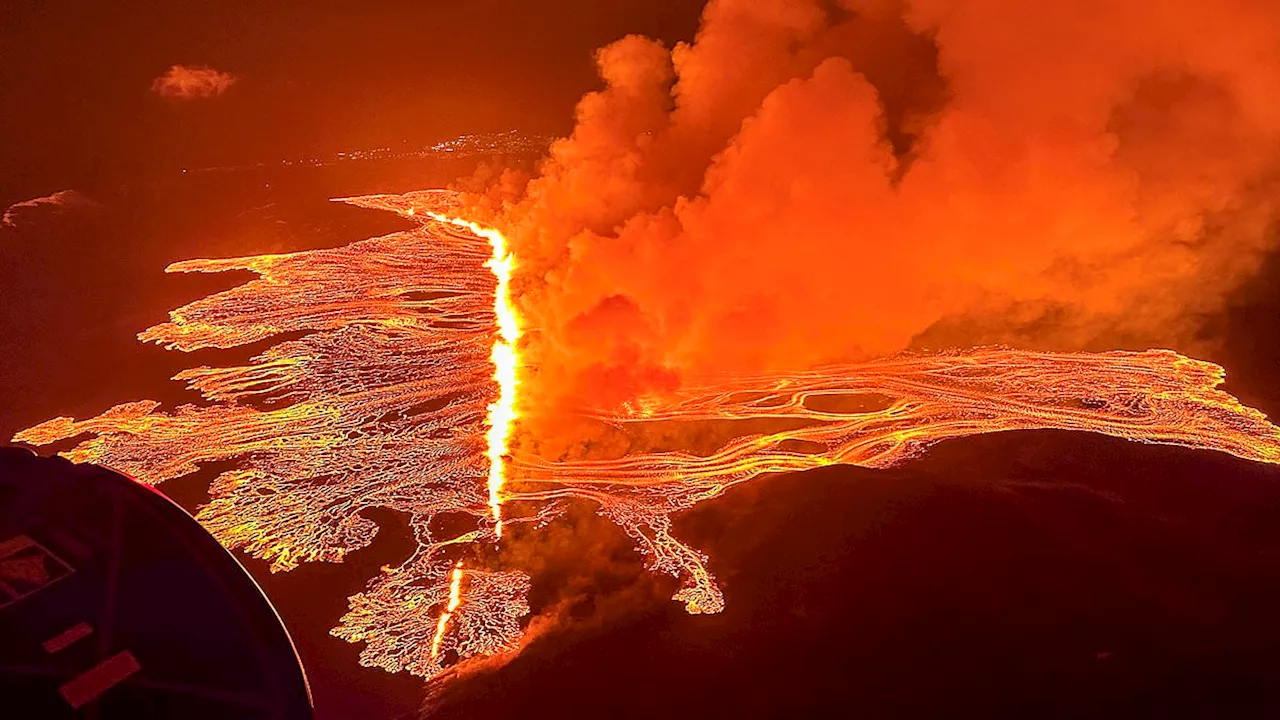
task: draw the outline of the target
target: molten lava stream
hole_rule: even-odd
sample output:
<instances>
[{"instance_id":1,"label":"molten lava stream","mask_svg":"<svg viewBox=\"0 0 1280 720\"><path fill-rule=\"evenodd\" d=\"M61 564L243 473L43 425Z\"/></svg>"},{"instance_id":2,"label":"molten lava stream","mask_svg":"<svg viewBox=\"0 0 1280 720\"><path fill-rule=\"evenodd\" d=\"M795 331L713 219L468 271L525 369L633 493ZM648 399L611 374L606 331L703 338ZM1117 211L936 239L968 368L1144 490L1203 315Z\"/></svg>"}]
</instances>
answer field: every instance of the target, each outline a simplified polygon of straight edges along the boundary
<instances>
[{"instance_id":1,"label":"molten lava stream","mask_svg":"<svg viewBox=\"0 0 1280 720\"><path fill-rule=\"evenodd\" d=\"M518 364L517 345L520 335L518 316L510 296L510 282L515 266L513 256L501 231L458 218L450 217L428 210L425 214L433 219L466 229L475 235L488 240L492 248L492 256L485 265L495 276L497 283L494 295L494 311L498 332L490 357L494 365L494 378L499 388L499 398L488 407L487 457L490 464L487 486L495 533L500 538L502 534L501 493L505 482L505 458L508 451L510 435L516 418L515 403L518 382L517 369Z\"/></svg>"},{"instance_id":2,"label":"molten lava stream","mask_svg":"<svg viewBox=\"0 0 1280 720\"><path fill-rule=\"evenodd\" d=\"M66 457L113 467L152 485L197 471L204 464L232 461L235 467L217 474L197 518L223 543L269 561L280 572L310 561L336 562L372 541L378 527L361 513L383 507L406 514L418 544L412 558L384 570L351 600L334 635L363 644L362 664L435 678L452 663L518 650L527 620L531 580L525 573L458 563L459 549L495 542L509 524L523 520L552 521L567 500L589 501L633 539L653 570L683 579L676 597L692 612L717 612L725 603L704 554L671 536L672 516L762 474L844 463L875 468L902 462L941 440L983 433L1042 428L1092 432L1139 441L1210 449L1269 464L1280 460L1280 429L1220 389L1223 368L1170 352L1044 353L992 348L928 355L902 355L866 363L773 375L688 380L677 392L638 399L632 409L586 413L627 436L632 449L619 459L561 461L510 452L517 401L520 328L509 291L515 261L501 233L448 215L457 198L443 190L344 199L353 205L397 212L417 227L339 248L280 255L176 263L169 272L253 271L259 278L181 307L139 337L180 351L236 347L275 338L278 342L240 367L195 367L176 375L206 401L165 412L153 401L126 402L88 420L54 419L19 433L14 440L40 446L88 434ZM729 434L711 450L654 449L641 440L652 423L755 421L753 433ZM758 422L779 424L761 433Z\"/></svg>"},{"instance_id":3,"label":"molten lava stream","mask_svg":"<svg viewBox=\"0 0 1280 720\"><path fill-rule=\"evenodd\" d=\"M449 592L449 601L439 617L435 634L432 641L431 652L432 661L438 661L440 647L450 618L461 602L461 583L463 576L462 564L460 560L456 565L452 573Z\"/></svg>"}]
</instances>

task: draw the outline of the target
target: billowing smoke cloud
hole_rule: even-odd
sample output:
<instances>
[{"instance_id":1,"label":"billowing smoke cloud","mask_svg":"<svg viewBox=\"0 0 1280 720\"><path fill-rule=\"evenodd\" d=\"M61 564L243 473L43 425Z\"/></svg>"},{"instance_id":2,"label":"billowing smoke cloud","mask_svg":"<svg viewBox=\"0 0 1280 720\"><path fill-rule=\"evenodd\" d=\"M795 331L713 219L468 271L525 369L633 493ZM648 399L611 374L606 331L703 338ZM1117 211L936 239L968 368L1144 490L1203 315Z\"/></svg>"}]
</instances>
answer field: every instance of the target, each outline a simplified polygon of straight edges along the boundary
<instances>
[{"instance_id":1,"label":"billowing smoke cloud","mask_svg":"<svg viewBox=\"0 0 1280 720\"><path fill-rule=\"evenodd\" d=\"M203 66L174 65L165 73L152 82L151 91L162 97L171 100L188 100L215 97L225 93L238 79L231 74Z\"/></svg>"},{"instance_id":2,"label":"billowing smoke cloud","mask_svg":"<svg viewBox=\"0 0 1280 720\"><path fill-rule=\"evenodd\" d=\"M553 381L530 384L529 393L563 392L609 403L677 383L692 370L789 368L887 354L909 347L1000 341L1059 349L1188 344L1203 317L1220 309L1228 292L1255 269L1273 240L1280 150L1280 4L1255 0L1071 0L1049 3L1001 0L711 0L695 41L669 50L652 40L629 36L599 51L597 60L605 88L580 100L574 134L554 144L537 178L508 177L471 199L472 212L510 229L521 266L520 301L536 332L529 351L540 375Z\"/></svg>"},{"instance_id":3,"label":"billowing smoke cloud","mask_svg":"<svg viewBox=\"0 0 1280 720\"><path fill-rule=\"evenodd\" d=\"M97 203L75 190L62 190L50 195L27 200L10 205L0 217L0 227L9 228L17 228L34 222L44 212L98 207Z\"/></svg>"}]
</instances>

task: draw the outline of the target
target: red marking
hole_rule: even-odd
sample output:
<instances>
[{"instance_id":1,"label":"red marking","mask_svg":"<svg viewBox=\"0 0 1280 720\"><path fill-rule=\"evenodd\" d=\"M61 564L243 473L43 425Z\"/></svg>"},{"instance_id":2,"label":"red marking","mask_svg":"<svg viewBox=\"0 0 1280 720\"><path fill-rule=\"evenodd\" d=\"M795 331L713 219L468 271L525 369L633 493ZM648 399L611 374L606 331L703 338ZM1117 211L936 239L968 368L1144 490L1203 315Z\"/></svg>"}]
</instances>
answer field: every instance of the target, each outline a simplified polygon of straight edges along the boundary
<instances>
[{"instance_id":1,"label":"red marking","mask_svg":"<svg viewBox=\"0 0 1280 720\"><path fill-rule=\"evenodd\" d=\"M34 544L30 538L24 535L19 535L0 543L0 557L6 557L30 546Z\"/></svg>"},{"instance_id":2,"label":"red marking","mask_svg":"<svg viewBox=\"0 0 1280 720\"><path fill-rule=\"evenodd\" d=\"M57 653L79 640L93 633L93 628L87 623L82 622L69 628L61 633L45 641L43 644L45 651L51 654Z\"/></svg>"},{"instance_id":3,"label":"red marking","mask_svg":"<svg viewBox=\"0 0 1280 720\"><path fill-rule=\"evenodd\" d=\"M123 651L102 662L93 668L61 686L60 693L72 708L78 709L99 697L112 687L123 681L141 669L136 659L127 651Z\"/></svg>"}]
</instances>

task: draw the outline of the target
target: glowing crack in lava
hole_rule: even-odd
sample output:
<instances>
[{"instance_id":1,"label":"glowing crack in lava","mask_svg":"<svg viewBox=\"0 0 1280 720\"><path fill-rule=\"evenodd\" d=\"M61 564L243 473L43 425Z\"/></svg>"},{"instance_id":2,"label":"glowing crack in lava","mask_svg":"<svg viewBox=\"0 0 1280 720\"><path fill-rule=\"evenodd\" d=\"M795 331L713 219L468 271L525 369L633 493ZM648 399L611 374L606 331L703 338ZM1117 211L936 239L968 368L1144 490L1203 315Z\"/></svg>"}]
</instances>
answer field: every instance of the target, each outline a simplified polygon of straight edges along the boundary
<instances>
[{"instance_id":1,"label":"glowing crack in lava","mask_svg":"<svg viewBox=\"0 0 1280 720\"><path fill-rule=\"evenodd\" d=\"M438 659L441 643L445 634L450 618L461 602L461 583L463 576L461 561L459 561L452 572L449 593L449 599L445 608L441 613L438 620L435 634L432 641L432 657L433 661Z\"/></svg>"},{"instance_id":2,"label":"glowing crack in lava","mask_svg":"<svg viewBox=\"0 0 1280 720\"><path fill-rule=\"evenodd\" d=\"M407 515L418 544L411 558L383 572L355 597L333 634L364 645L361 663L433 678L459 662L518 649L528 613L531 579L521 571L487 570L472 551L497 542L502 525L550 521L568 500L589 501L633 538L652 570L682 578L678 599L692 612L717 612L725 603L701 553L671 535L671 516L753 477L838 463L885 468L943 439L1000 431L1043 428L1094 432L1132 440L1218 450L1259 462L1280 462L1280 429L1221 390L1222 368L1166 351L1057 354L990 348L930 355L903 355L862 364L777 375L691 379L674 395L641 398L628 411L586 413L629 440L631 450L612 459L557 462L507 450L516 406L518 325L504 283L510 279L511 256L486 229L448 218L455 198L445 191L345 199L353 205L395 211L418 222L417 228L336 248L291 254L176 263L172 272L253 271L257 279L184 306L139 336L181 351L238 347L271 339L276 343L240 367L195 367L176 375L205 400L162 413L155 401L126 402L86 421L57 418L17 434L15 440L41 446L90 434L65 456L110 466L152 485L194 472L203 464L232 460L234 468L217 474L198 519L228 547L243 549L285 571L304 561L336 561L369 543L378 529L362 512L384 507ZM675 423L711 423L730 428L730 434L705 451L653 449L644 436Z\"/></svg>"},{"instance_id":3,"label":"glowing crack in lava","mask_svg":"<svg viewBox=\"0 0 1280 720\"><path fill-rule=\"evenodd\" d=\"M500 231L457 218L453 218L427 210L426 215L434 220L465 228L473 234L488 240L492 248L492 255L486 265L498 280L494 295L494 311L499 335L492 348L491 359L495 367L494 378L499 387L499 397L489 408L486 455L490 464L488 483L489 504L495 524L495 534L500 538L502 530L500 494L504 484L504 459L508 449L510 433L515 420L515 396L517 389L517 367L516 348L520 334L516 310L511 301L509 286L514 267L514 260ZM410 207L407 213L412 217L416 208Z\"/></svg>"}]
</instances>

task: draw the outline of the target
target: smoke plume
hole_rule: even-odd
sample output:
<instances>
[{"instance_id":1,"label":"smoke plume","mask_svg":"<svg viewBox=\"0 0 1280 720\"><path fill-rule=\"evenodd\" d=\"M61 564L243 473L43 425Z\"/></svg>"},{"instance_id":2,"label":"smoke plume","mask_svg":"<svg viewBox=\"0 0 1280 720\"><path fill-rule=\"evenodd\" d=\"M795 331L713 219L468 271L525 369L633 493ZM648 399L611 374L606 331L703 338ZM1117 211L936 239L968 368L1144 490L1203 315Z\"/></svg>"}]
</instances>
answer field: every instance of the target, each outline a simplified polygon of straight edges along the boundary
<instances>
[{"instance_id":1,"label":"smoke plume","mask_svg":"<svg viewBox=\"0 0 1280 720\"><path fill-rule=\"evenodd\" d=\"M1262 0L1070 0L1052 3L992 0L711 0L695 40L669 49L645 37L627 36L596 53L603 88L579 101L573 134L557 142L533 179L512 174L469 197L471 213L509 229L520 266L516 292L534 333L528 352L537 373L556 380L532 385L528 391L610 404L677 384L692 371L790 368L882 355L906 348L995 341L1061 349L1185 344L1272 246L1280 131L1280 5Z\"/></svg>"},{"instance_id":2,"label":"smoke plume","mask_svg":"<svg viewBox=\"0 0 1280 720\"><path fill-rule=\"evenodd\" d=\"M72 190L62 190L46 196L38 197L12 204L0 216L0 228L17 228L25 224L34 222L44 213L99 207L97 203L78 191Z\"/></svg>"},{"instance_id":3,"label":"smoke plume","mask_svg":"<svg viewBox=\"0 0 1280 720\"><path fill-rule=\"evenodd\" d=\"M153 93L170 100L187 100L216 97L227 91L238 80L234 75L203 66L173 65L164 74L154 80L151 87Z\"/></svg>"}]
</instances>

